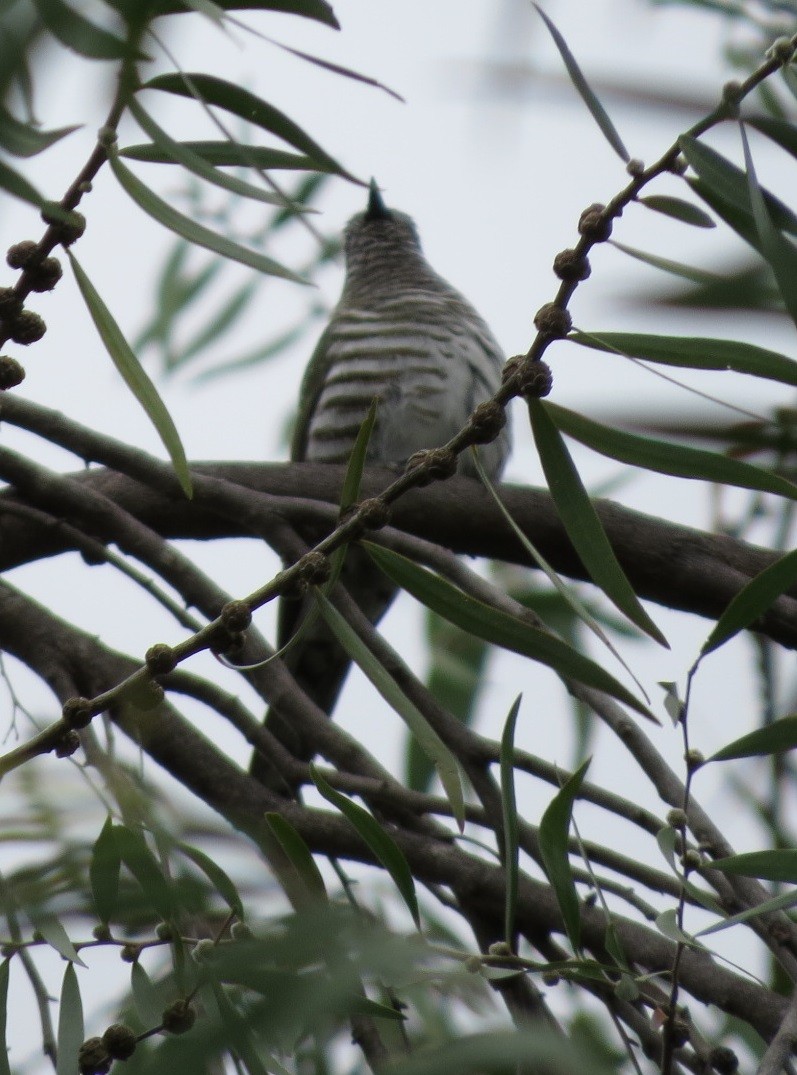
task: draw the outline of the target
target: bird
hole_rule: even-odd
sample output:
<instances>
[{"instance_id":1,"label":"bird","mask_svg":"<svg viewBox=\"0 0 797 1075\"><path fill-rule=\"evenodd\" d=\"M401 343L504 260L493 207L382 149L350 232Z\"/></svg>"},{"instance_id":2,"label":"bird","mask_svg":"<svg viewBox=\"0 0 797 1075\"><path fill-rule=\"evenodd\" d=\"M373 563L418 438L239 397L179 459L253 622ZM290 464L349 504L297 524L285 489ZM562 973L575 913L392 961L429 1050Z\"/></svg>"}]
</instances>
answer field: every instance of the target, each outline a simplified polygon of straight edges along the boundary
<instances>
[{"instance_id":1,"label":"bird","mask_svg":"<svg viewBox=\"0 0 797 1075\"><path fill-rule=\"evenodd\" d=\"M376 416L366 452L366 464L400 468L417 452L442 446L463 427L476 406L492 397L500 385L504 354L486 323L466 299L430 266L423 254L417 229L409 214L387 207L375 182L371 181L366 209L353 216L344 229L345 277L342 292L303 376L291 450L291 460L343 465L348 461L363 420L376 401ZM321 618L314 617L284 654L285 663L306 694L330 717L348 670L350 661ZM396 589L361 548L354 546L348 550L340 580L370 621L377 624L395 596ZM281 649L293 638L312 609L312 598L281 598L278 615L277 646ZM269 729L299 760L310 761L313 753L294 727L272 706L265 719ZM509 452L509 433L506 425L495 440L479 448L479 460L490 479L499 478ZM262 753L254 754L250 772L273 790L292 795L295 791ZM459 474L477 475L469 452L459 457Z\"/></svg>"}]
</instances>

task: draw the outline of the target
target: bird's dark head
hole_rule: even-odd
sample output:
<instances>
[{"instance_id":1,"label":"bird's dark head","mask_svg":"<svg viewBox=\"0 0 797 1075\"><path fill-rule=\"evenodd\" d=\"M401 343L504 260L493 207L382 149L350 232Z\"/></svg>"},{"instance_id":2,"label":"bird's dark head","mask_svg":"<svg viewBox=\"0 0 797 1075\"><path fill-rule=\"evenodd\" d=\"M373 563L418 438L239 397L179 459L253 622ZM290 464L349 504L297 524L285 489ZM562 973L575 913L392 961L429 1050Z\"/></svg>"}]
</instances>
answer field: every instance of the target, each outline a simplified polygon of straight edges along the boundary
<instances>
[{"instance_id":1,"label":"bird's dark head","mask_svg":"<svg viewBox=\"0 0 797 1075\"><path fill-rule=\"evenodd\" d=\"M371 180L368 203L366 209L352 217L347 224L344 233L344 248L349 269L360 267L376 256L381 262L386 255L394 257L420 255L420 242L414 222L407 214L387 207L374 180Z\"/></svg>"}]
</instances>

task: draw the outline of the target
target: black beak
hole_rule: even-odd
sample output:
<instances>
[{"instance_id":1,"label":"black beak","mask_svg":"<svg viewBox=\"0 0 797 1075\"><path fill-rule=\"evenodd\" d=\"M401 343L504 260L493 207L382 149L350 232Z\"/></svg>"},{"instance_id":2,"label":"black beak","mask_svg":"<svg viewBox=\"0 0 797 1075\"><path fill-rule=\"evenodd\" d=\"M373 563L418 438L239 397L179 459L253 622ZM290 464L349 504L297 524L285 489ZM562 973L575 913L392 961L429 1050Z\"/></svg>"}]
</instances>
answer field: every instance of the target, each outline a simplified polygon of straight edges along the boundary
<instances>
[{"instance_id":1,"label":"black beak","mask_svg":"<svg viewBox=\"0 0 797 1075\"><path fill-rule=\"evenodd\" d=\"M365 218L368 220L389 219L391 215L390 211L385 205L375 179L372 178L370 183L369 198Z\"/></svg>"}]
</instances>

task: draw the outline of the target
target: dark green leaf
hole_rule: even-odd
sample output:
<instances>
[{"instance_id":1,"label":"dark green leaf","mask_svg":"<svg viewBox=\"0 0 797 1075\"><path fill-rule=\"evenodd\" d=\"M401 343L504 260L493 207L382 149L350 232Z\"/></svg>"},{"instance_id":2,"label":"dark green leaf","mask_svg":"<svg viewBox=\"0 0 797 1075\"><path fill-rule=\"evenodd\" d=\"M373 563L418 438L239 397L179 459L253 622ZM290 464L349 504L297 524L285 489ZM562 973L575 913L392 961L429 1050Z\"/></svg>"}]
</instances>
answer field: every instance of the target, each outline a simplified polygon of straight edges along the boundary
<instances>
[{"instance_id":1,"label":"dark green leaf","mask_svg":"<svg viewBox=\"0 0 797 1075\"><path fill-rule=\"evenodd\" d=\"M420 711L400 689L393 678L383 667L324 594L317 591L318 606L326 622L351 659L358 665L380 693L404 721L434 764L460 829L464 829L464 800L459 770L455 757L433 729Z\"/></svg>"},{"instance_id":2,"label":"dark green leaf","mask_svg":"<svg viewBox=\"0 0 797 1075\"><path fill-rule=\"evenodd\" d=\"M767 756L785 752L797 748L797 716L786 716L735 740L709 757L706 761L723 761L756 756Z\"/></svg>"},{"instance_id":3,"label":"dark green leaf","mask_svg":"<svg viewBox=\"0 0 797 1075\"><path fill-rule=\"evenodd\" d=\"M22 175L0 160L0 187L15 197L42 209L47 202L39 193Z\"/></svg>"},{"instance_id":4,"label":"dark green leaf","mask_svg":"<svg viewBox=\"0 0 797 1075\"><path fill-rule=\"evenodd\" d=\"M89 59L108 60L123 59L131 54L130 46L126 42L87 19L61 0L34 0L37 11L47 29L66 47ZM147 59L140 53L136 53L138 59Z\"/></svg>"},{"instance_id":5,"label":"dark green leaf","mask_svg":"<svg viewBox=\"0 0 797 1075\"><path fill-rule=\"evenodd\" d=\"M629 619L662 645L668 646L667 641L643 608L619 564L575 466L544 402L531 399L528 404L533 434L549 489L568 535L590 576L609 598Z\"/></svg>"},{"instance_id":6,"label":"dark green leaf","mask_svg":"<svg viewBox=\"0 0 797 1075\"><path fill-rule=\"evenodd\" d=\"M701 284L711 284L720 279L717 275L695 267L648 253L621 243L615 240L610 240L610 245L631 257L644 263L673 275Z\"/></svg>"},{"instance_id":7,"label":"dark green leaf","mask_svg":"<svg viewBox=\"0 0 797 1075\"><path fill-rule=\"evenodd\" d=\"M141 963L137 961L132 964L131 973L131 991L137 1014L144 1026L155 1026L160 1024L163 1010L163 1006L158 992Z\"/></svg>"},{"instance_id":8,"label":"dark green leaf","mask_svg":"<svg viewBox=\"0 0 797 1075\"><path fill-rule=\"evenodd\" d=\"M109 814L93 847L89 871L93 898L97 913L103 923L107 924L113 916L117 905L121 861L113 831L113 821Z\"/></svg>"},{"instance_id":9,"label":"dark green leaf","mask_svg":"<svg viewBox=\"0 0 797 1075\"><path fill-rule=\"evenodd\" d=\"M57 1056L56 1075L78 1075L78 1051L84 1039L84 1030L83 1011L79 987L73 963L69 962L65 970L60 997L57 1044Z\"/></svg>"},{"instance_id":10,"label":"dark green leaf","mask_svg":"<svg viewBox=\"0 0 797 1075\"><path fill-rule=\"evenodd\" d=\"M290 170L319 170L317 162L307 156L261 146L225 141L186 141L178 144L210 165L218 167L224 166L254 168L269 170L283 169ZM155 144L132 145L119 151L119 155L131 159L152 163L177 164L176 158Z\"/></svg>"},{"instance_id":11,"label":"dark green leaf","mask_svg":"<svg viewBox=\"0 0 797 1075\"><path fill-rule=\"evenodd\" d=\"M540 821L539 834L540 851L546 873L553 887L570 942L575 952L580 951L580 907L569 859L568 844L573 805L577 797L590 763L588 758L571 776L557 793L545 811Z\"/></svg>"},{"instance_id":12,"label":"dark green leaf","mask_svg":"<svg viewBox=\"0 0 797 1075\"><path fill-rule=\"evenodd\" d=\"M352 825L383 867L387 870L412 916L417 928L420 929L420 917L413 876L403 852L389 834L384 830L370 813L334 789L315 766L311 765L311 775L320 794L339 810Z\"/></svg>"},{"instance_id":13,"label":"dark green leaf","mask_svg":"<svg viewBox=\"0 0 797 1075\"><path fill-rule=\"evenodd\" d=\"M749 125L759 130L793 156L797 158L797 125L778 119L761 116L754 116L744 121Z\"/></svg>"},{"instance_id":14,"label":"dark green leaf","mask_svg":"<svg viewBox=\"0 0 797 1075\"><path fill-rule=\"evenodd\" d=\"M538 4L532 3L545 23L560 53L571 80L608 142L624 162L629 162L630 156L612 122L599 100L590 87L560 32Z\"/></svg>"},{"instance_id":15,"label":"dark green leaf","mask_svg":"<svg viewBox=\"0 0 797 1075\"><path fill-rule=\"evenodd\" d=\"M663 195L650 195L638 198L638 202L655 211L688 224L703 228L713 228L717 225L711 217L698 207L691 203L675 197Z\"/></svg>"},{"instance_id":16,"label":"dark green leaf","mask_svg":"<svg viewBox=\"0 0 797 1075\"><path fill-rule=\"evenodd\" d=\"M286 200L283 196L244 181L236 176L230 176L207 163L204 159L187 148L186 144L178 142L171 138L133 98L129 104L130 112L155 145L159 146L176 161L192 173L212 184L229 191L239 196L272 205L285 206ZM300 212L302 207L292 206L295 212Z\"/></svg>"},{"instance_id":17,"label":"dark green leaf","mask_svg":"<svg viewBox=\"0 0 797 1075\"><path fill-rule=\"evenodd\" d=\"M24 157L31 157L45 150L64 137L78 129L77 125L47 131L41 130L32 122L24 123L20 121L0 105L0 145L15 156Z\"/></svg>"},{"instance_id":18,"label":"dark green leaf","mask_svg":"<svg viewBox=\"0 0 797 1075\"><path fill-rule=\"evenodd\" d=\"M243 905L236 887L228 875L218 864L202 851L190 845L178 842L177 847L206 875L213 886L226 902L230 909L239 919L243 919L244 915Z\"/></svg>"},{"instance_id":19,"label":"dark green leaf","mask_svg":"<svg viewBox=\"0 0 797 1075\"><path fill-rule=\"evenodd\" d=\"M762 189L758 183L753 160L744 126L740 124L740 131L742 139L746 165L749 195L754 221L761 245L761 252L772 269L785 306L797 327L797 294L794 289L797 279L797 248L778 231L773 224ZM797 228L793 229L797 233Z\"/></svg>"},{"instance_id":20,"label":"dark green leaf","mask_svg":"<svg viewBox=\"0 0 797 1075\"><path fill-rule=\"evenodd\" d=\"M313 19L336 29L340 28L331 6L324 0L215 0L216 5L226 11L247 10L256 10L281 12ZM158 7L163 14L181 14L187 10L181 0L162 0Z\"/></svg>"},{"instance_id":21,"label":"dark green leaf","mask_svg":"<svg viewBox=\"0 0 797 1075\"><path fill-rule=\"evenodd\" d=\"M31 915L35 928L49 945L64 959L78 964L82 967L86 967L85 963L80 957L59 919L52 916L43 916Z\"/></svg>"},{"instance_id":22,"label":"dark green leaf","mask_svg":"<svg viewBox=\"0 0 797 1075\"><path fill-rule=\"evenodd\" d=\"M701 649L701 655L708 654L749 625L770 608L775 599L791 587L797 579L797 551L792 551L773 563L754 578L734 597L723 613Z\"/></svg>"},{"instance_id":23,"label":"dark green leaf","mask_svg":"<svg viewBox=\"0 0 797 1075\"><path fill-rule=\"evenodd\" d=\"M265 814L266 820L285 854L291 863L304 893L316 900L327 901L328 897L323 878L307 845L293 825L276 812L270 812Z\"/></svg>"},{"instance_id":24,"label":"dark green leaf","mask_svg":"<svg viewBox=\"0 0 797 1075\"><path fill-rule=\"evenodd\" d=\"M170 921L173 913L173 902L168 882L152 852L150 851L142 834L125 826L117 824L113 827L113 832L119 854L126 867L138 882L150 906L166 921Z\"/></svg>"},{"instance_id":25,"label":"dark green leaf","mask_svg":"<svg viewBox=\"0 0 797 1075\"><path fill-rule=\"evenodd\" d=\"M8 991L10 976L10 959L6 958L0 962L0 1075L12 1075L8 1057L9 1053L7 1035L8 995Z\"/></svg>"},{"instance_id":26,"label":"dark green leaf","mask_svg":"<svg viewBox=\"0 0 797 1075\"><path fill-rule=\"evenodd\" d=\"M570 334L567 339L593 349L658 363L673 367L737 372L765 378L797 387L797 363L782 355L753 345L730 340L694 337L673 337L627 333L601 332L596 334L579 332Z\"/></svg>"},{"instance_id":27,"label":"dark green leaf","mask_svg":"<svg viewBox=\"0 0 797 1075\"><path fill-rule=\"evenodd\" d=\"M780 882L797 883L797 849L780 849L746 853L712 860L711 867L731 874L756 877L760 879ZM791 894L797 896L797 892Z\"/></svg>"},{"instance_id":28,"label":"dark green leaf","mask_svg":"<svg viewBox=\"0 0 797 1075\"><path fill-rule=\"evenodd\" d=\"M600 666L550 633L493 608L464 593L445 580L391 550L368 543L362 543L374 560L393 581L422 603L461 628L485 640L550 667L566 681L572 679L606 692L650 719L655 719L640 701Z\"/></svg>"},{"instance_id":29,"label":"dark green leaf","mask_svg":"<svg viewBox=\"0 0 797 1075\"><path fill-rule=\"evenodd\" d=\"M192 73L188 74L168 74L156 77L145 84L144 88L155 89L191 98L196 94L207 104L218 106L248 122L269 131L312 159L324 170L328 170L347 178L354 179L309 136L285 114L242 87L213 76Z\"/></svg>"},{"instance_id":30,"label":"dark green leaf","mask_svg":"<svg viewBox=\"0 0 797 1075\"><path fill-rule=\"evenodd\" d=\"M748 178L745 173L720 154L696 139L684 135L679 138L679 145L687 160L698 176L724 200L746 213L752 213ZM762 189L761 193L773 222L777 228L786 230L797 236L797 215L784 203L768 192Z\"/></svg>"},{"instance_id":31,"label":"dark green leaf","mask_svg":"<svg viewBox=\"0 0 797 1075\"><path fill-rule=\"evenodd\" d=\"M516 723L522 696L518 696L514 702L507 717L501 739L500 758L501 799L502 805L504 868L506 876L505 928L504 937L506 943L513 951L515 946L515 921L518 891L519 847L518 840L518 819L514 780L514 739Z\"/></svg>"},{"instance_id":32,"label":"dark green leaf","mask_svg":"<svg viewBox=\"0 0 797 1075\"><path fill-rule=\"evenodd\" d=\"M207 248L223 257L238 261L265 274L284 278L296 283L307 284L304 279L271 259L210 230L180 213L149 189L115 156L110 156L111 167L121 185L132 199L146 212L165 227L198 246Z\"/></svg>"},{"instance_id":33,"label":"dark green leaf","mask_svg":"<svg viewBox=\"0 0 797 1075\"><path fill-rule=\"evenodd\" d=\"M110 312L72 253L68 250L68 254L81 293L101 338L117 369L151 420L169 454L179 482L189 500L192 495L192 484L186 456L176 428L154 385L139 363Z\"/></svg>"},{"instance_id":34,"label":"dark green leaf","mask_svg":"<svg viewBox=\"0 0 797 1075\"><path fill-rule=\"evenodd\" d=\"M797 487L777 474L726 456L637 435L598 423L569 410L548 402L545 407L561 431L603 455L621 462L664 474L773 493L797 500Z\"/></svg>"}]
</instances>

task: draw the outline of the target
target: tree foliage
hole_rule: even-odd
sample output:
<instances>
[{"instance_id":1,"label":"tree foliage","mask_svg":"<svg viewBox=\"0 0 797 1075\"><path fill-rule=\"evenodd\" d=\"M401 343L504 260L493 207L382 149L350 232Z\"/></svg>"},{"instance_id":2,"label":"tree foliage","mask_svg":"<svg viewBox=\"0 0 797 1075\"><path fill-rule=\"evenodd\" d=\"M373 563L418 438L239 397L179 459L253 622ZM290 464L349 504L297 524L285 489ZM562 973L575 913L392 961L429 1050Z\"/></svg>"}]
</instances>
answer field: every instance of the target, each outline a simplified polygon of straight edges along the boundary
<instances>
[{"instance_id":1,"label":"tree foliage","mask_svg":"<svg viewBox=\"0 0 797 1075\"><path fill-rule=\"evenodd\" d=\"M539 306L527 352L508 361L502 388L451 441L396 474L363 468L365 438L347 468L306 464L189 463L176 426L139 356L156 353L163 375L189 368L239 322L267 277L307 284L338 252L313 221L315 203L330 182L362 182L289 115L236 82L235 72L153 72L153 56L170 58L161 27L169 20L211 20L220 32L280 13L338 28L327 0L111 0L75 7L60 0L0 3L0 190L41 210L42 234L8 251L13 284L0 289L2 421L31 434L29 453L0 448L0 564L7 570L78 550L87 565L111 564L180 624L183 640L125 654L8 581L0 582L0 648L46 684L56 701L43 721L24 711L9 667L2 668L19 740L0 757L8 855L1 882L0 1017L11 1051L0 1050L0 1072L21 1070L32 1051L7 1014L21 989L34 1000L42 1049L56 1073L267 1072L394 1070L401 1075L443 1071L733 1071L737 1062L771 1073L789 1069L797 1046L794 833L789 817L796 732L781 659L797 646L797 552L792 550L795 440L791 409L729 423L713 405L701 421L623 414L611 425L550 400L552 362L565 347L591 348L597 361L763 379L785 389L797 387L797 361L757 340L571 328L570 298L588 282L593 247L609 242L688 284L659 302L752 309L797 324L797 212L759 182L755 150L765 139L786 156L797 156L797 26L791 4L692 1L745 28L745 48L714 106L647 166L632 158L588 78L549 15L538 8L576 91L627 170L615 197L582 213L572 247L555 256L556 291ZM34 296L59 284L59 246L107 354L161 437L168 462L25 398L18 352L44 335ZM304 696L251 617L266 604L296 592L315 594L319 614L408 729L404 772L368 751ZM79 257L93 181L102 173L175 238L157 277L153 315L131 345ZM38 56L55 63L65 49L113 80L105 121L82 168L58 190L38 191L22 165L76 130L41 126L33 105ZM489 663L499 655L549 668L569 694L580 753L571 773L514 742L529 700L517 698L492 739L474 726L476 704L490 705ZM693 530L590 495L573 459L572 441L626 467L736 490L734 515L714 532ZM428 614L429 671L424 679L366 619L337 580L343 551L355 540ZM748 714L746 731L706 759L692 745L695 686L711 682L711 655L744 631L758 654L761 712ZM731 274L676 263L613 238L632 203L702 231L723 224L750 246L756 261ZM499 487L452 475L451 459L497 437L509 401L523 399L547 488ZM646 695L625 641L654 655L668 645L655 605L711 620L683 684L664 683L664 705ZM225 538L264 540L286 566L245 594L228 594L180 541ZM737 855L732 821L700 806L701 771L743 762L767 777L763 793L731 767L735 808L759 819L763 847ZM190 717L200 707L266 757L300 793L289 799L262 786ZM231 376L310 336L324 309L311 298L301 318L247 353L202 368L199 378ZM293 758L262 723L262 710L276 701L319 755L312 766ZM210 130L207 139L180 140L163 129L158 102L180 96ZM316 253L298 267L274 253L286 228L310 230ZM682 735L683 770L674 772L656 747L663 709ZM54 759L76 771L71 804L81 831L48 785ZM156 163L186 184L167 198L138 177L138 162ZM600 778L599 723L621 743L624 769ZM738 163L712 148L707 137L720 126L738 131ZM44 464L46 444L93 466L77 474ZM582 837L578 820L588 808L606 818L606 839ZM218 290L230 261L250 270L244 283ZM143 141L119 145L121 121L136 121ZM625 792L633 771L648 783L645 803ZM336 75L384 91L374 79L327 63ZM722 939L744 937L743 955L730 962ZM478 573L460 554L492 560L489 573ZM209 185L225 199L211 214L204 199ZM58 956L60 995L53 1011L53 952ZM289 49L298 65L326 61ZM545 805L526 806L529 783Z\"/></svg>"}]
</instances>

